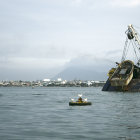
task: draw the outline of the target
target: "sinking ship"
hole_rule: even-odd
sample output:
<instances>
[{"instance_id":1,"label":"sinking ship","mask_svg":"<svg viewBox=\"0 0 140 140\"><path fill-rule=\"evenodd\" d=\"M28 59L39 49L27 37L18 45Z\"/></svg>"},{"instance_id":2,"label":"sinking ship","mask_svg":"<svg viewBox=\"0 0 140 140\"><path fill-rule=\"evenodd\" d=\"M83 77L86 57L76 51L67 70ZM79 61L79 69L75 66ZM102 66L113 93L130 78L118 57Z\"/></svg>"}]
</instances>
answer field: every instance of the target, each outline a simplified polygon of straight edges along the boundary
<instances>
[{"instance_id":1,"label":"sinking ship","mask_svg":"<svg viewBox=\"0 0 140 140\"><path fill-rule=\"evenodd\" d=\"M128 27L127 31L125 32L127 36L125 43L125 44L121 61L122 62L118 63L116 61L116 66L115 68L111 68L108 73L108 78L105 84L102 89L102 91L120 91L125 92L123 91L134 92L139 92L140 90L140 69L139 64L140 66L140 60L138 56L139 55L140 57L140 42L139 35L135 28L134 28L132 24L131 23ZM134 54L137 59L137 62L135 63L131 60L127 60L126 58L130 44L131 44L134 51Z\"/></svg>"}]
</instances>

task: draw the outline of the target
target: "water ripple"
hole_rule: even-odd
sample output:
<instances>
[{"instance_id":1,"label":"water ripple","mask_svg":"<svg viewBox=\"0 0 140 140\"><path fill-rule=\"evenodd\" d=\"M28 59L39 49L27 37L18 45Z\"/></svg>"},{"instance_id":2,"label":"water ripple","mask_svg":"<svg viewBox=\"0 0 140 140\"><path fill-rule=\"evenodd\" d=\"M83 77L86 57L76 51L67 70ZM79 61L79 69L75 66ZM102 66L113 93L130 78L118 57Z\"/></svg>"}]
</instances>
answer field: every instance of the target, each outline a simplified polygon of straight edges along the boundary
<instances>
[{"instance_id":1,"label":"water ripple","mask_svg":"<svg viewBox=\"0 0 140 140\"><path fill-rule=\"evenodd\" d=\"M102 92L100 88L79 88L81 87L73 88L75 87L69 88L33 88L35 89L27 88L12 88L9 87L5 88L0 88L0 97L4 97L0 99L0 139L5 140L19 140L23 139L36 140L50 140L48 139L57 140L73 139L80 140L139 140L140 136L140 123L139 119L140 113L140 94L136 93L131 94L110 92ZM76 106L72 107L68 105L70 97L77 98L78 92L83 93L83 96L93 103L92 106Z\"/></svg>"}]
</instances>

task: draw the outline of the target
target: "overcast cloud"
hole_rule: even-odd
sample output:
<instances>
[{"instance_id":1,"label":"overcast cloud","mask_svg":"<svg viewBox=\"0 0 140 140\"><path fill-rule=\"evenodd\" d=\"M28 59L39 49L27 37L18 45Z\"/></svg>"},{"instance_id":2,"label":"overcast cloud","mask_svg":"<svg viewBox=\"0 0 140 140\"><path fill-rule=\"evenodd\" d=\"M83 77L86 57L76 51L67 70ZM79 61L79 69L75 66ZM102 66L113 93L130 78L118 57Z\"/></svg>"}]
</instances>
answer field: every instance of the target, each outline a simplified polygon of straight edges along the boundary
<instances>
[{"instance_id":1,"label":"overcast cloud","mask_svg":"<svg viewBox=\"0 0 140 140\"><path fill-rule=\"evenodd\" d=\"M93 58L103 59L107 59L110 61L120 61L125 40L125 32L128 24L132 23L133 25L140 26L140 21L139 17L140 9L140 0L70 0L21 0L23 1L15 0L0 0L0 44L0 66L1 70L0 74L1 80L11 79L33 79L40 78L40 79L53 77L57 73L61 71L69 62L73 62L75 58L87 55L94 56ZM17 76L13 73L19 73ZM32 74L31 78L29 73L33 73Z\"/></svg>"}]
</instances>

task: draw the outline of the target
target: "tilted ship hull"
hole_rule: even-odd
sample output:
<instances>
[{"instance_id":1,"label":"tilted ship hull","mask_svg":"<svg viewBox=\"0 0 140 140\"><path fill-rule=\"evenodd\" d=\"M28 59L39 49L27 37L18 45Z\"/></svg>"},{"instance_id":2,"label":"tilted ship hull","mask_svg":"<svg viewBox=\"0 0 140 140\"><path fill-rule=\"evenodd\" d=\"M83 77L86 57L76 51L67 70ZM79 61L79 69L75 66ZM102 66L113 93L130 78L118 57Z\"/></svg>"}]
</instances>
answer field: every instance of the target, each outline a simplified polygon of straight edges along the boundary
<instances>
[{"instance_id":1,"label":"tilted ship hull","mask_svg":"<svg viewBox=\"0 0 140 140\"><path fill-rule=\"evenodd\" d=\"M117 63L117 68L113 68L109 71L108 75L109 77L102 89L102 91L131 91L129 92L136 91L136 92L140 91L140 67L134 64L134 62L130 60L125 60L124 55L126 58L126 47L128 46L125 46L121 63ZM128 27L127 36L128 38L127 43L129 39L130 40L132 41L132 40L137 42L137 46L135 46L140 50L140 47L138 48L138 44L140 46L140 42L136 32L135 31L132 25L129 25ZM134 49L135 53L136 53L135 47ZM140 59L139 58L138 62L140 61ZM140 63L136 63L138 64Z\"/></svg>"},{"instance_id":2,"label":"tilted ship hull","mask_svg":"<svg viewBox=\"0 0 140 140\"><path fill-rule=\"evenodd\" d=\"M102 89L102 91L116 91L127 92L125 91L132 92L140 92L140 78L138 79L132 79L128 85L126 86L111 86L111 84L109 80L110 79L108 79Z\"/></svg>"},{"instance_id":3,"label":"tilted ship hull","mask_svg":"<svg viewBox=\"0 0 140 140\"><path fill-rule=\"evenodd\" d=\"M111 77L110 80L111 86L127 86L129 84L133 77L134 63L132 61L128 60L124 61L120 64L118 66L114 73Z\"/></svg>"}]
</instances>

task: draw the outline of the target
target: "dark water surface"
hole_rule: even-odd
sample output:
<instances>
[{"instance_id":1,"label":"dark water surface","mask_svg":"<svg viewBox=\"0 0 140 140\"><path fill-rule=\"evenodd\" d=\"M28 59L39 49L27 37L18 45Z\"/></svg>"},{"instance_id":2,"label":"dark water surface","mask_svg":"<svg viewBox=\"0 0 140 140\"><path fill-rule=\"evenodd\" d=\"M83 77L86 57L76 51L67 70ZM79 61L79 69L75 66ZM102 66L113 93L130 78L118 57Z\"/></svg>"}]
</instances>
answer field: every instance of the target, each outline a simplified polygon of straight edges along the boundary
<instances>
[{"instance_id":1,"label":"dark water surface","mask_svg":"<svg viewBox=\"0 0 140 140\"><path fill-rule=\"evenodd\" d=\"M21 88L9 87L5 88L1 87L0 90L0 140L67 140L65 139L72 140L140 140L140 93L133 93L111 92L102 92L100 88L59 88L42 88ZM93 103L92 106L78 106L70 107L68 103L71 97L77 99L77 95L83 93L83 98L86 98Z\"/></svg>"}]
</instances>

